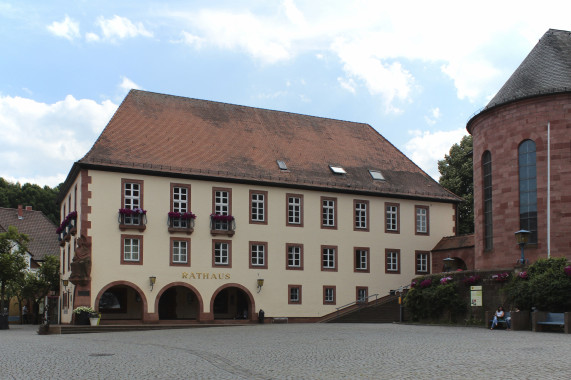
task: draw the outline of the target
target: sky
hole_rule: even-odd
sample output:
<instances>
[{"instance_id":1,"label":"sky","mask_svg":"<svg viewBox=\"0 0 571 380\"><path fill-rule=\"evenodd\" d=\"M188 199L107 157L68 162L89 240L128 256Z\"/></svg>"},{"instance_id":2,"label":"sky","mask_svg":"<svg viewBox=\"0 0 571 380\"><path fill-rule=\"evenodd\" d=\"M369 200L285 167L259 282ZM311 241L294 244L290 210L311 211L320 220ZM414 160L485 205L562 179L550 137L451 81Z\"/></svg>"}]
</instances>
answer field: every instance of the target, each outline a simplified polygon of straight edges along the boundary
<instances>
[{"instance_id":1,"label":"sky","mask_svg":"<svg viewBox=\"0 0 571 380\"><path fill-rule=\"evenodd\" d=\"M64 181L73 164L87 153L130 89L135 89L369 124L432 177L439 179L437 164L466 133L466 122L487 104L549 28L571 30L571 1L448 1L280 0L206 1L54 0L0 1L0 176L9 181L53 187Z\"/></svg>"}]
</instances>

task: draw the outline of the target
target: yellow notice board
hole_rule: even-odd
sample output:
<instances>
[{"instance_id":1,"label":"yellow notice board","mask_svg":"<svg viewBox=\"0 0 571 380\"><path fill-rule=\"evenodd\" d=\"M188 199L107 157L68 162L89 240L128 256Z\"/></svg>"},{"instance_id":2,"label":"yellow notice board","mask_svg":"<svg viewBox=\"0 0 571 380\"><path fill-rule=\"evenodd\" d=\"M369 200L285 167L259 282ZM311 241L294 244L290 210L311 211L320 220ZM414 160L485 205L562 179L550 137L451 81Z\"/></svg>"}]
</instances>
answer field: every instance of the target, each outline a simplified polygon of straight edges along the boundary
<instances>
[{"instance_id":1,"label":"yellow notice board","mask_svg":"<svg viewBox=\"0 0 571 380\"><path fill-rule=\"evenodd\" d=\"M471 286L471 306L475 307L476 306L482 306L482 286Z\"/></svg>"}]
</instances>

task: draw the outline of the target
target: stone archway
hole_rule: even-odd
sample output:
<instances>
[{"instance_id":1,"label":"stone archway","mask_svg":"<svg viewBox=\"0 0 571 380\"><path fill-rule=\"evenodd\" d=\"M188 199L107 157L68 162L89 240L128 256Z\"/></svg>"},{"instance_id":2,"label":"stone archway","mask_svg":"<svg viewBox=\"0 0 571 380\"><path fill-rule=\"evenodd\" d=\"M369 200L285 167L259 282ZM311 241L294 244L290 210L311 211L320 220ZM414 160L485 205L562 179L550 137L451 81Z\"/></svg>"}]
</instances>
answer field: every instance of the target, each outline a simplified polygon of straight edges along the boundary
<instances>
[{"instance_id":1,"label":"stone archway","mask_svg":"<svg viewBox=\"0 0 571 380\"><path fill-rule=\"evenodd\" d=\"M100 290L95 300L94 308L101 313L101 317L102 323L124 322L127 321L141 321L145 320L148 304L145 296L141 289L135 284L125 281L116 281L107 285Z\"/></svg>"},{"instance_id":2,"label":"stone archway","mask_svg":"<svg viewBox=\"0 0 571 380\"><path fill-rule=\"evenodd\" d=\"M255 309L255 304L253 296L247 288L239 284L232 283L230 284L226 284L217 289L211 298L210 307L212 318L216 320L224 320L243 319L252 321L256 320L257 316Z\"/></svg>"},{"instance_id":3,"label":"stone archway","mask_svg":"<svg viewBox=\"0 0 571 380\"><path fill-rule=\"evenodd\" d=\"M159 291L155 300L155 309L157 312L159 320L202 320L203 308L203 300L197 289L191 285L183 282L175 282L166 285Z\"/></svg>"}]
</instances>

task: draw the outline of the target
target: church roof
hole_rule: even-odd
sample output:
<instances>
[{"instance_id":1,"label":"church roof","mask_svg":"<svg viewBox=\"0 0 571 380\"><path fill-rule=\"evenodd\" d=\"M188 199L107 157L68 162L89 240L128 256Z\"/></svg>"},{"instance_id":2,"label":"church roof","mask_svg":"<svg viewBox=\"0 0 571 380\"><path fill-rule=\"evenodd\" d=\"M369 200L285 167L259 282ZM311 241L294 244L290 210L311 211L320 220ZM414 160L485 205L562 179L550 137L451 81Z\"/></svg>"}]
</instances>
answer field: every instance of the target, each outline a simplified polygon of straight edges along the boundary
<instances>
[{"instance_id":1,"label":"church roof","mask_svg":"<svg viewBox=\"0 0 571 380\"><path fill-rule=\"evenodd\" d=\"M68 187L75 171L81 167L126 172L136 172L165 176L301 188L324 189L335 191L458 202L459 198L442 187L370 126L365 124L175 96L136 90L131 90L89 152L75 164L66 182ZM374 179L371 171L380 172L383 179Z\"/></svg>"},{"instance_id":2,"label":"church roof","mask_svg":"<svg viewBox=\"0 0 571 380\"><path fill-rule=\"evenodd\" d=\"M505 103L538 95L571 91L571 32L553 29L549 29L503 86L485 108L490 108Z\"/></svg>"}]
</instances>

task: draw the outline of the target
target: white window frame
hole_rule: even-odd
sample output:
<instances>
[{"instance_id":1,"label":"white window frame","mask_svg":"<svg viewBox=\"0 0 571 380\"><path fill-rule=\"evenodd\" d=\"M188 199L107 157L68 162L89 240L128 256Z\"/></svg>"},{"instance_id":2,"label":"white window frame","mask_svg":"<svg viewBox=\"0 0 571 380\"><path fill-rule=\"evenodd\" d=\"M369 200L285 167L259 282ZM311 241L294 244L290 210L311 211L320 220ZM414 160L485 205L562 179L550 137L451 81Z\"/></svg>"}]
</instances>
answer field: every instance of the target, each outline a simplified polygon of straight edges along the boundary
<instances>
[{"instance_id":1,"label":"white window frame","mask_svg":"<svg viewBox=\"0 0 571 380\"><path fill-rule=\"evenodd\" d=\"M300 197L290 196L288 196L288 224L297 224L297 225L301 224L301 207L302 201Z\"/></svg>"},{"instance_id":2,"label":"white window frame","mask_svg":"<svg viewBox=\"0 0 571 380\"><path fill-rule=\"evenodd\" d=\"M426 208L417 206L416 209L416 232L420 234L427 234L428 232L428 221L427 219L428 215L428 211Z\"/></svg>"},{"instance_id":3,"label":"white window frame","mask_svg":"<svg viewBox=\"0 0 571 380\"><path fill-rule=\"evenodd\" d=\"M325 269L335 269L336 267L335 257L336 249L330 247L326 247L322 249L322 268Z\"/></svg>"},{"instance_id":4,"label":"white window frame","mask_svg":"<svg viewBox=\"0 0 571 380\"><path fill-rule=\"evenodd\" d=\"M288 248L288 267L293 268L300 268L301 266L301 246L295 245L289 245Z\"/></svg>"},{"instance_id":5,"label":"white window frame","mask_svg":"<svg viewBox=\"0 0 571 380\"><path fill-rule=\"evenodd\" d=\"M223 242L215 242L214 247L214 261L215 265L229 265L229 243Z\"/></svg>"},{"instance_id":6,"label":"white window frame","mask_svg":"<svg viewBox=\"0 0 571 380\"><path fill-rule=\"evenodd\" d=\"M135 209L140 208L141 202L141 184L134 182L125 182L123 190L124 198L124 203L123 208L132 210ZM124 224L140 224L140 217L137 213L137 215L124 215Z\"/></svg>"},{"instance_id":7,"label":"white window frame","mask_svg":"<svg viewBox=\"0 0 571 380\"><path fill-rule=\"evenodd\" d=\"M399 272L399 256L400 256L398 251L388 251L386 257L386 268L387 272Z\"/></svg>"},{"instance_id":8,"label":"white window frame","mask_svg":"<svg viewBox=\"0 0 571 380\"><path fill-rule=\"evenodd\" d=\"M429 253L419 252L417 253L416 254L416 272L419 273L429 273L428 266Z\"/></svg>"},{"instance_id":9,"label":"white window frame","mask_svg":"<svg viewBox=\"0 0 571 380\"><path fill-rule=\"evenodd\" d=\"M184 264L188 263L188 246L187 241L181 240L173 240L173 253L172 262L176 264Z\"/></svg>"},{"instance_id":10,"label":"white window frame","mask_svg":"<svg viewBox=\"0 0 571 380\"><path fill-rule=\"evenodd\" d=\"M136 262L140 261L140 239L136 238L124 238L124 254L123 261L128 262Z\"/></svg>"},{"instance_id":11,"label":"white window frame","mask_svg":"<svg viewBox=\"0 0 571 380\"><path fill-rule=\"evenodd\" d=\"M257 222L265 222L265 194L261 193L251 193L251 217L252 221Z\"/></svg>"},{"instance_id":12,"label":"white window frame","mask_svg":"<svg viewBox=\"0 0 571 380\"><path fill-rule=\"evenodd\" d=\"M386 208L386 230L389 231L394 231L394 232L398 231L398 206L394 205L387 205Z\"/></svg>"},{"instance_id":13,"label":"white window frame","mask_svg":"<svg viewBox=\"0 0 571 380\"><path fill-rule=\"evenodd\" d=\"M263 244L251 244L250 250L251 254L251 265L254 266L265 266L265 245Z\"/></svg>"},{"instance_id":14,"label":"white window frame","mask_svg":"<svg viewBox=\"0 0 571 380\"><path fill-rule=\"evenodd\" d=\"M358 249L356 251L355 249L356 260L357 258L356 266L356 270L367 270L368 268L368 263L367 259L368 255L368 250Z\"/></svg>"},{"instance_id":15,"label":"white window frame","mask_svg":"<svg viewBox=\"0 0 571 380\"><path fill-rule=\"evenodd\" d=\"M325 227L335 227L335 200L331 199L323 199L322 202L322 226Z\"/></svg>"},{"instance_id":16,"label":"white window frame","mask_svg":"<svg viewBox=\"0 0 571 380\"><path fill-rule=\"evenodd\" d=\"M360 229L366 229L368 228L367 223L367 203L363 202L357 202L355 205L355 228Z\"/></svg>"},{"instance_id":17,"label":"white window frame","mask_svg":"<svg viewBox=\"0 0 571 380\"><path fill-rule=\"evenodd\" d=\"M332 287L327 287L326 286L325 291L324 301L328 303L333 303L335 300L335 289Z\"/></svg>"}]
</instances>

